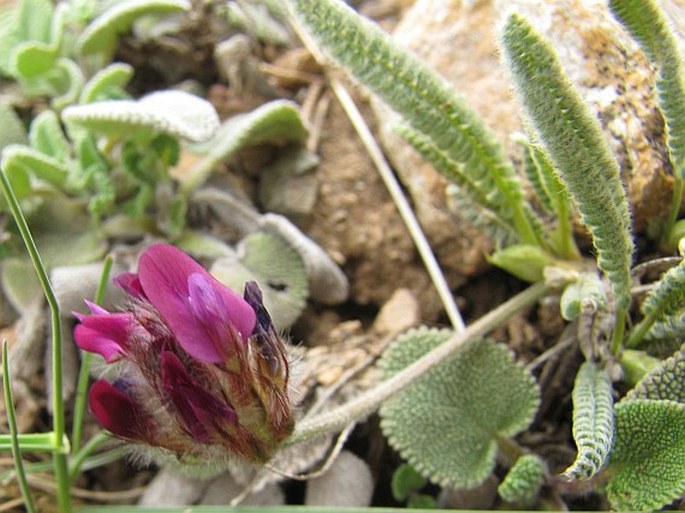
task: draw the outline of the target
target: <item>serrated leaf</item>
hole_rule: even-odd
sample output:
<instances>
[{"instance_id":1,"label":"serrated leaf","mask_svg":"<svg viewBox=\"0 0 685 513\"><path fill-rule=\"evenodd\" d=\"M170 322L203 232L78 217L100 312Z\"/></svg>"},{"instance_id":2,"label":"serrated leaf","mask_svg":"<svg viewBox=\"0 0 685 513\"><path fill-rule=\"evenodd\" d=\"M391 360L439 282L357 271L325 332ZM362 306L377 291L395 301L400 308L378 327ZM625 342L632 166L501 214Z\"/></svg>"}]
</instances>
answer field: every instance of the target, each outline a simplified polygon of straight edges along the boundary
<instances>
[{"instance_id":1,"label":"serrated leaf","mask_svg":"<svg viewBox=\"0 0 685 513\"><path fill-rule=\"evenodd\" d=\"M108 54L113 50L118 34L128 31L135 20L144 15L153 14L164 14L188 11L192 8L190 2L183 0L125 0L118 3L103 13L90 23L79 37L77 43L80 53L84 55L98 53Z\"/></svg>"},{"instance_id":2,"label":"serrated leaf","mask_svg":"<svg viewBox=\"0 0 685 513\"><path fill-rule=\"evenodd\" d=\"M636 399L644 399L669 400L685 404L685 344L674 354L665 360L655 369L650 372L632 389L626 395L625 400Z\"/></svg>"},{"instance_id":3,"label":"serrated leaf","mask_svg":"<svg viewBox=\"0 0 685 513\"><path fill-rule=\"evenodd\" d=\"M682 495L685 490L685 404L669 401L641 399L620 401L615 407L616 427L615 443L611 456L610 465L611 475L607 488L607 496L614 509L626 511L646 511L659 509Z\"/></svg>"},{"instance_id":4,"label":"serrated leaf","mask_svg":"<svg viewBox=\"0 0 685 513\"><path fill-rule=\"evenodd\" d=\"M487 340L468 343L452 358L445 361L420 379L385 402L380 409L381 427L389 442L418 472L437 484L461 488L474 486L486 479L493 469L497 450L496 438L513 436L528 426L533 419L539 403L539 389L533 377L514 361L511 351L503 345ZM450 331L419 328L399 337L382 356L378 364L386 379L406 367L450 337Z\"/></svg>"},{"instance_id":5,"label":"serrated leaf","mask_svg":"<svg viewBox=\"0 0 685 513\"><path fill-rule=\"evenodd\" d=\"M76 103L84 85L85 78L80 66L75 63L72 59L64 58L59 58L55 67L55 74L59 76L61 84L59 91L54 94L51 103L52 107L58 111L60 111L69 105Z\"/></svg>"},{"instance_id":6,"label":"serrated leaf","mask_svg":"<svg viewBox=\"0 0 685 513\"><path fill-rule=\"evenodd\" d=\"M589 228L598 256L598 266L609 278L620 310L626 310L630 302L630 269L633 247L627 198L620 179L619 166L607 144L598 121L583 102L563 70L554 51L534 30L530 24L517 14L512 14L506 21L502 35L503 51L519 97L527 112L542 144L575 204L583 222Z\"/></svg>"},{"instance_id":7,"label":"serrated leaf","mask_svg":"<svg viewBox=\"0 0 685 513\"><path fill-rule=\"evenodd\" d=\"M654 351L658 354L664 353L669 355L685 341L685 311L679 311L672 315L664 316L661 320L657 321L652 325L644 336L644 340L649 343L649 348L650 352Z\"/></svg>"},{"instance_id":8,"label":"serrated leaf","mask_svg":"<svg viewBox=\"0 0 685 513\"><path fill-rule=\"evenodd\" d=\"M512 222L523 242L534 244L538 242L527 214L523 211L524 197L521 183L498 141L477 115L464 101L455 94L453 88L416 56L392 42L390 36L375 25L357 14L343 2L335 0L289 0L296 15L328 53L397 112L419 133L450 160L462 165L465 172L478 180L488 176L495 184L491 194L501 193L511 214ZM438 167L438 171L451 173Z\"/></svg>"},{"instance_id":9,"label":"serrated leaf","mask_svg":"<svg viewBox=\"0 0 685 513\"><path fill-rule=\"evenodd\" d=\"M531 506L535 503L544 480L545 468L545 464L539 456L532 454L527 454L520 457L516 462L498 488L498 494L506 501L521 504L525 506Z\"/></svg>"},{"instance_id":10,"label":"serrated leaf","mask_svg":"<svg viewBox=\"0 0 685 513\"><path fill-rule=\"evenodd\" d=\"M277 329L281 330L290 327L303 311L308 295L307 276L304 265L297 252L278 236L264 233L255 233L244 238L237 248L235 257L218 258L209 271L222 282L235 290L242 290L247 281L254 280L259 284L264 296L264 303Z\"/></svg>"},{"instance_id":11,"label":"serrated leaf","mask_svg":"<svg viewBox=\"0 0 685 513\"><path fill-rule=\"evenodd\" d=\"M150 130L177 136L196 142L208 140L219 127L219 120L215 108L206 100L185 92L169 90L150 94L138 100L110 100L68 107L63 112L62 116L65 122L82 126L94 131L111 136L123 136L139 130Z\"/></svg>"},{"instance_id":12,"label":"serrated leaf","mask_svg":"<svg viewBox=\"0 0 685 513\"><path fill-rule=\"evenodd\" d=\"M126 63L114 63L98 71L84 86L78 103L84 104L115 99L123 99L127 96L124 89L132 77L134 71L132 66Z\"/></svg>"},{"instance_id":13,"label":"serrated leaf","mask_svg":"<svg viewBox=\"0 0 685 513\"><path fill-rule=\"evenodd\" d=\"M217 163L228 158L238 150L244 147L268 141L278 141L301 142L306 139L308 131L302 119L298 106L292 102L284 100L275 100L259 107L248 113L232 117L226 120L216 132L210 140L193 148L197 153L207 153L207 157L182 178L182 187L185 192L194 190L207 180Z\"/></svg>"},{"instance_id":14,"label":"serrated leaf","mask_svg":"<svg viewBox=\"0 0 685 513\"><path fill-rule=\"evenodd\" d=\"M600 277L595 273L580 273L575 281L566 286L561 296L560 303L561 316L568 321L575 319L587 308L592 312L605 308L607 303L606 291L603 283Z\"/></svg>"},{"instance_id":15,"label":"serrated leaf","mask_svg":"<svg viewBox=\"0 0 685 513\"><path fill-rule=\"evenodd\" d=\"M606 463L612 447L614 431L614 422L612 390L611 381L606 370L591 362L585 362L578 371L575 382L572 396L573 400L573 437L577 447L578 453L574 462L564 473L567 478L576 479L588 479L597 473Z\"/></svg>"},{"instance_id":16,"label":"serrated leaf","mask_svg":"<svg viewBox=\"0 0 685 513\"><path fill-rule=\"evenodd\" d=\"M676 169L683 173L685 161L685 82L683 61L675 35L657 2L653 0L610 0L609 6L614 15L627 27L651 60L657 64L659 71L657 82L657 91L659 95L659 102L666 120L668 143L672 161Z\"/></svg>"}]
</instances>

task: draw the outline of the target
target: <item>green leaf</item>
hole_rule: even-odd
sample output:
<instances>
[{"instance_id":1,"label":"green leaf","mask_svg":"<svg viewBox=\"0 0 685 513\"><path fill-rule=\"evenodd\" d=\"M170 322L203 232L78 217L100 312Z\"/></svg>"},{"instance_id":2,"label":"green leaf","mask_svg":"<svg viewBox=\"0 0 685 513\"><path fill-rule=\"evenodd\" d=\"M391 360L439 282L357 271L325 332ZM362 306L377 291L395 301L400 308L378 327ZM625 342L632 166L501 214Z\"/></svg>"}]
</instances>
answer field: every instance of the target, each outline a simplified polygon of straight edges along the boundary
<instances>
[{"instance_id":1,"label":"green leaf","mask_svg":"<svg viewBox=\"0 0 685 513\"><path fill-rule=\"evenodd\" d=\"M538 243L535 234L523 209L524 199L521 183L498 141L477 115L454 92L453 87L413 54L393 43L389 35L374 24L358 15L343 2L335 0L289 0L299 19L328 53L404 118L418 134L423 136L422 145L429 141L431 146L445 155L437 160L454 161L477 182L487 177L495 183L489 194L502 194L517 232L525 243ZM437 169L450 177L455 169L450 167Z\"/></svg>"},{"instance_id":2,"label":"green leaf","mask_svg":"<svg viewBox=\"0 0 685 513\"><path fill-rule=\"evenodd\" d=\"M682 495L685 488L685 404L670 401L639 399L621 401L615 406L616 426L615 442L610 461L610 480L607 486L607 496L614 509L625 511L646 511L659 509Z\"/></svg>"},{"instance_id":3,"label":"green leaf","mask_svg":"<svg viewBox=\"0 0 685 513\"><path fill-rule=\"evenodd\" d=\"M128 83L132 77L134 71L131 65L124 63L114 63L98 71L84 86L78 103L85 104L101 101L126 98L128 96L123 89Z\"/></svg>"},{"instance_id":4,"label":"green leaf","mask_svg":"<svg viewBox=\"0 0 685 513\"><path fill-rule=\"evenodd\" d=\"M498 494L506 501L521 504L527 507L534 505L538 497L543 482L546 469L545 464L539 456L532 454L526 454L518 459L498 488Z\"/></svg>"},{"instance_id":5,"label":"green leaf","mask_svg":"<svg viewBox=\"0 0 685 513\"><path fill-rule=\"evenodd\" d=\"M222 282L235 290L242 290L247 281L254 280L259 284L264 296L264 303L277 329L281 330L290 327L304 310L308 294L307 276L304 264L297 252L281 238L273 234L255 233L244 238L237 248L235 256L218 259L209 271Z\"/></svg>"},{"instance_id":6,"label":"green leaf","mask_svg":"<svg viewBox=\"0 0 685 513\"><path fill-rule=\"evenodd\" d=\"M144 15L153 14L167 14L191 10L191 3L185 0L124 0L115 4L90 23L79 37L77 43L80 53L84 55L97 53L110 54L115 46L118 34L128 31L135 20Z\"/></svg>"},{"instance_id":7,"label":"green leaf","mask_svg":"<svg viewBox=\"0 0 685 513\"><path fill-rule=\"evenodd\" d=\"M492 264L503 269L518 278L530 282L536 282L543 279L543 272L544 268L553 263L552 257L546 252L538 246L523 244L515 244L502 249L497 250L492 256L488 257L488 261Z\"/></svg>"},{"instance_id":8,"label":"green leaf","mask_svg":"<svg viewBox=\"0 0 685 513\"><path fill-rule=\"evenodd\" d=\"M573 400L573 437L577 447L578 453L574 462L564 473L567 478L578 479L588 479L597 473L606 463L612 447L614 431L613 394L611 381L606 370L591 362L584 362L578 372L575 382L572 396Z\"/></svg>"},{"instance_id":9,"label":"green leaf","mask_svg":"<svg viewBox=\"0 0 685 513\"><path fill-rule=\"evenodd\" d=\"M634 329L626 345L628 347L636 347L656 322L663 321L668 322L668 319L676 319L682 314L681 310L685 307L685 260L681 260L679 264L664 273L642 303L641 310L645 317L640 322ZM657 330L662 331L668 325L661 325Z\"/></svg>"},{"instance_id":10,"label":"green leaf","mask_svg":"<svg viewBox=\"0 0 685 513\"><path fill-rule=\"evenodd\" d=\"M34 40L26 41L16 46L10 55L9 66L12 74L24 80L34 78L47 72L57 61L63 36L67 6L63 3L57 6L52 17L50 35L47 41Z\"/></svg>"},{"instance_id":11,"label":"green leaf","mask_svg":"<svg viewBox=\"0 0 685 513\"><path fill-rule=\"evenodd\" d=\"M643 340L648 343L648 349L659 354L672 354L685 340L685 311L680 311L672 315L665 316L660 320L655 322L646 333Z\"/></svg>"},{"instance_id":12,"label":"green leaf","mask_svg":"<svg viewBox=\"0 0 685 513\"><path fill-rule=\"evenodd\" d=\"M675 35L657 2L653 0L610 0L609 6L613 13L629 30L652 61L657 64L659 71L657 82L659 101L666 121L669 147L672 161L677 171L684 173L685 157L685 78L682 57Z\"/></svg>"},{"instance_id":13,"label":"green leaf","mask_svg":"<svg viewBox=\"0 0 685 513\"><path fill-rule=\"evenodd\" d=\"M84 85L85 79L80 66L71 59L65 58L59 58L55 67L55 71L58 77L60 83L58 92L54 94L51 103L53 108L60 111L69 105L76 103Z\"/></svg>"},{"instance_id":14,"label":"green leaf","mask_svg":"<svg viewBox=\"0 0 685 513\"><path fill-rule=\"evenodd\" d=\"M69 160L71 151L71 146L66 138L57 115L52 110L45 110L32 121L29 134L30 143L31 147L46 155L52 157L64 165Z\"/></svg>"},{"instance_id":15,"label":"green leaf","mask_svg":"<svg viewBox=\"0 0 685 513\"><path fill-rule=\"evenodd\" d=\"M0 100L0 126L2 126L2 131L0 131L0 152L7 146L11 144L27 144L28 140L25 128L21 120L12 107Z\"/></svg>"},{"instance_id":16,"label":"green leaf","mask_svg":"<svg viewBox=\"0 0 685 513\"><path fill-rule=\"evenodd\" d=\"M238 150L247 146L262 143L266 141L284 141L301 143L307 138L308 131L302 119L298 106L290 101L282 100L276 100L263 105L248 113L232 117L225 121L210 140L200 145L195 145L193 149L199 153L207 153L207 157L182 177L182 189L187 192L194 190L204 183L219 162L227 159Z\"/></svg>"},{"instance_id":17,"label":"green leaf","mask_svg":"<svg viewBox=\"0 0 685 513\"><path fill-rule=\"evenodd\" d=\"M402 463L393 473L391 487L393 498L398 501L405 501L412 494L424 487L427 479L420 474L410 465L406 463Z\"/></svg>"},{"instance_id":18,"label":"green leaf","mask_svg":"<svg viewBox=\"0 0 685 513\"><path fill-rule=\"evenodd\" d=\"M658 367L647 374L633 389L629 391L624 400L639 399L669 400L685 404L685 344L676 353L661 363Z\"/></svg>"},{"instance_id":19,"label":"green leaf","mask_svg":"<svg viewBox=\"0 0 685 513\"><path fill-rule=\"evenodd\" d=\"M560 308L562 317L569 321L577 318L586 309L595 312L606 307L607 301L605 287L600 277L595 273L588 272L579 274L577 279L565 287L560 300Z\"/></svg>"},{"instance_id":20,"label":"green leaf","mask_svg":"<svg viewBox=\"0 0 685 513\"><path fill-rule=\"evenodd\" d=\"M513 355L505 346L488 340L468 343L454 356L384 403L380 409L381 427L389 442L418 472L437 484L461 488L475 486L485 480L494 468L498 438L513 436L527 427L533 419L539 403L539 389L532 376L513 360ZM387 379L451 337L451 331L420 328L400 336L383 355L379 362L379 367Z\"/></svg>"},{"instance_id":21,"label":"green leaf","mask_svg":"<svg viewBox=\"0 0 685 513\"><path fill-rule=\"evenodd\" d=\"M538 136L572 198L584 224L588 227L598 254L598 265L606 274L612 286L620 310L626 310L630 302L630 267L633 248L627 199L621 183L619 167L606 142L599 123L580 98L562 69L553 50L522 17L513 13L507 20L502 35L502 46L518 95L526 109Z\"/></svg>"},{"instance_id":22,"label":"green leaf","mask_svg":"<svg viewBox=\"0 0 685 513\"><path fill-rule=\"evenodd\" d=\"M84 105L70 106L63 111L63 120L112 137L121 137L128 136L137 131L154 131L180 137L197 142L206 140L212 136L219 127L219 120L215 109L208 101L188 93L180 91L168 90L150 94L138 100L114 100L95 102Z\"/></svg>"},{"instance_id":23,"label":"green leaf","mask_svg":"<svg viewBox=\"0 0 685 513\"><path fill-rule=\"evenodd\" d=\"M58 187L62 187L66 181L68 169L60 161L53 157L44 154L27 146L19 145L11 145L3 150L2 169L10 175L17 173L25 173ZM15 191L19 196L24 191Z\"/></svg>"}]
</instances>

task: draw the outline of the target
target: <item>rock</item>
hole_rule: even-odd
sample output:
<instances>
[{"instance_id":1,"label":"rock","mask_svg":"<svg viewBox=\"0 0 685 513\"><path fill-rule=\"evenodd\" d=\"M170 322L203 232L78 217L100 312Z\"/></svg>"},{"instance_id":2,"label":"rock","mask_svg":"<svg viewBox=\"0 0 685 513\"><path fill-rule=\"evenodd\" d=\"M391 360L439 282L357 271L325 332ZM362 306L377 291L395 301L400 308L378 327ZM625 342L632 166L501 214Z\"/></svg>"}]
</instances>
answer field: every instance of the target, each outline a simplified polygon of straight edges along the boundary
<instances>
[{"instance_id":1,"label":"rock","mask_svg":"<svg viewBox=\"0 0 685 513\"><path fill-rule=\"evenodd\" d=\"M138 505L145 507L167 507L194 504L201 498L209 485L209 481L200 479L191 478L169 467L163 467L148 486L145 492L139 500Z\"/></svg>"},{"instance_id":2,"label":"rock","mask_svg":"<svg viewBox=\"0 0 685 513\"><path fill-rule=\"evenodd\" d=\"M207 505L229 505L232 500L243 492L244 487L238 484L230 474L225 474L215 479L214 479L206 490L202 499L198 504ZM262 489L248 495L240 504L247 506L281 505L285 504L285 497L283 492L279 486L275 483L269 483Z\"/></svg>"},{"instance_id":3,"label":"rock","mask_svg":"<svg viewBox=\"0 0 685 513\"><path fill-rule=\"evenodd\" d=\"M345 507L369 507L372 498L374 485L370 469L364 461L348 451L341 451L329 470L322 475L308 480L305 498L305 505L310 506Z\"/></svg>"},{"instance_id":4,"label":"rock","mask_svg":"<svg viewBox=\"0 0 685 513\"><path fill-rule=\"evenodd\" d=\"M418 0L406 13L394 32L397 41L413 50L448 80L498 137L510 157L517 161L520 153L510 135L522 129L518 107L511 94L511 86L497 54L496 28L503 14L515 10L524 15L555 48L565 69L583 97L600 119L611 148L616 153L634 212L634 224L637 231L644 231L649 223L661 221L667 213L671 198L672 171L666 155L663 119L656 105L654 69L629 35L611 15L604 0L560 0L552 3L535 0L482 0L476 1ZM461 221L453 222L446 211L444 199L445 181L402 140L390 130L395 118L384 107L377 110L384 145L412 196L420 218L443 261L444 250L455 244L465 243L482 248L488 246L482 237Z\"/></svg>"},{"instance_id":5,"label":"rock","mask_svg":"<svg viewBox=\"0 0 685 513\"><path fill-rule=\"evenodd\" d=\"M396 291L387 302L383 305L374 321L373 328L375 332L382 336L394 336L420 323L420 307L414 295L408 289L402 288Z\"/></svg>"}]
</instances>

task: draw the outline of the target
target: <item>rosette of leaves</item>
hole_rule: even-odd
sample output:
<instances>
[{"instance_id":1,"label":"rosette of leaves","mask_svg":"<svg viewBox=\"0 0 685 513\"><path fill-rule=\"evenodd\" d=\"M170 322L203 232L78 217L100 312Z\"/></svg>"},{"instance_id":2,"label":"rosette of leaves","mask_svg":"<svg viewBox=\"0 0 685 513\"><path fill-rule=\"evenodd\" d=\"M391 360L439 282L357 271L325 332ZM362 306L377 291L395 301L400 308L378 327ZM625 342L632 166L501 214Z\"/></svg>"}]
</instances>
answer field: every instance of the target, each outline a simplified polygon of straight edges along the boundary
<instances>
[{"instance_id":1,"label":"rosette of leaves","mask_svg":"<svg viewBox=\"0 0 685 513\"><path fill-rule=\"evenodd\" d=\"M391 445L421 474L436 484L458 488L472 487L484 481L493 470L499 441L515 435L531 424L539 403L539 389L533 377L521 366L515 362L509 349L490 340L479 340L467 344L453 357L441 363L433 370L385 402L380 409L381 426ZM399 337L382 356L379 366L386 378L392 376L449 338L450 331L420 328Z\"/></svg>"}]
</instances>

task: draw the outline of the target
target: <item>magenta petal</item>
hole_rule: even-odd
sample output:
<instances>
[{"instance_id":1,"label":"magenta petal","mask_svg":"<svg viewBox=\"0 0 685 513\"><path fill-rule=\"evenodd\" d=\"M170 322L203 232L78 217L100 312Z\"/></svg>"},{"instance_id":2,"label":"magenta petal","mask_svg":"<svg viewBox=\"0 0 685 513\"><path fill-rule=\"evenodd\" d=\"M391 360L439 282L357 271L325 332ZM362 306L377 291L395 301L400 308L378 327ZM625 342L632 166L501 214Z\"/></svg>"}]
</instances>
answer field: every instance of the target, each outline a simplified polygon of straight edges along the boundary
<instances>
[{"instance_id":1,"label":"magenta petal","mask_svg":"<svg viewBox=\"0 0 685 513\"><path fill-rule=\"evenodd\" d=\"M139 279L145 294L167 323L185 351L193 357L206 362L218 363L223 361L231 342L231 336L235 331L245 340L251 335L255 322L255 314L251 307L237 294L220 283L190 257L173 246L166 244L153 244L141 255L139 263Z\"/></svg>"},{"instance_id":2,"label":"magenta petal","mask_svg":"<svg viewBox=\"0 0 685 513\"><path fill-rule=\"evenodd\" d=\"M169 395L186 429L197 442L206 443L211 442L211 433L214 427L221 429L222 423L237 424L237 415L231 406L221 401L210 392L206 390L190 376L183 364L177 356L169 351L164 351L161 356L161 374L164 391Z\"/></svg>"},{"instance_id":3,"label":"magenta petal","mask_svg":"<svg viewBox=\"0 0 685 513\"><path fill-rule=\"evenodd\" d=\"M140 282L139 277L137 274L129 272L125 272L116 276L113 281L117 285L134 298L139 299L147 299Z\"/></svg>"},{"instance_id":4,"label":"magenta petal","mask_svg":"<svg viewBox=\"0 0 685 513\"><path fill-rule=\"evenodd\" d=\"M74 330L74 339L77 345L83 350L99 354L103 356L108 363L125 351L128 345L129 337L134 327L134 318L132 313L110 313L99 307L95 307L95 315L87 315L75 314L81 322Z\"/></svg>"},{"instance_id":5,"label":"magenta petal","mask_svg":"<svg viewBox=\"0 0 685 513\"><path fill-rule=\"evenodd\" d=\"M133 400L128 394L105 380L98 380L91 386L89 394L89 403L92 412L102 427L122 438L135 441L146 441L152 435L146 413Z\"/></svg>"}]
</instances>

